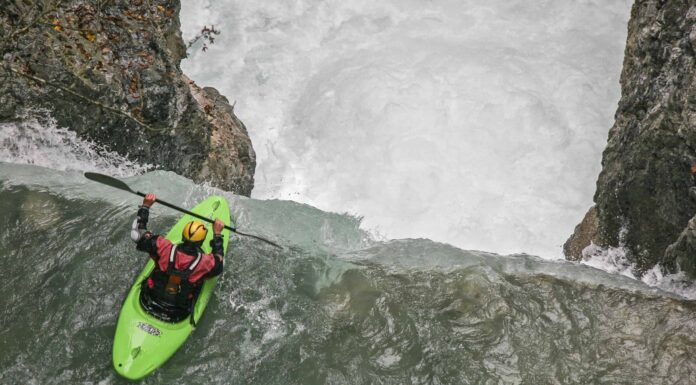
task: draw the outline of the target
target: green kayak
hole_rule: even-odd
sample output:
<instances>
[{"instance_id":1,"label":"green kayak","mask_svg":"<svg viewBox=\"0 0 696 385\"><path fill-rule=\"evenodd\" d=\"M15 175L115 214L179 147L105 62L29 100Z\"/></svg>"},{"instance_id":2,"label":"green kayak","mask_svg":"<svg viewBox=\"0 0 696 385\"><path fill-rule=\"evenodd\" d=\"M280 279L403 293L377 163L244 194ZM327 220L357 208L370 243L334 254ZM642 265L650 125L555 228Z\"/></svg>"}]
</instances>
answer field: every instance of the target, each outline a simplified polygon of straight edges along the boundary
<instances>
[{"instance_id":1,"label":"green kayak","mask_svg":"<svg viewBox=\"0 0 696 385\"><path fill-rule=\"evenodd\" d=\"M195 324L201 317L211 296L217 281L217 277L206 281L196 302L192 317L176 323L171 323L160 320L147 313L142 307L139 300L141 284L150 274L154 268L154 262L149 258L147 264L132 286L123 304L116 328L113 347L113 364L116 371L125 378L135 380L143 378L165 363L180 347L195 328ZM199 204L190 211L212 219L219 218L228 226L230 225L230 214L229 205L224 197L212 196ZM183 227L190 221L197 219L185 214L168 233L166 238L175 243L180 243ZM209 232L203 246L205 252L211 252L209 242L213 235L212 224L207 224ZM224 240L224 248L226 253L231 231L225 229L222 233Z\"/></svg>"}]
</instances>

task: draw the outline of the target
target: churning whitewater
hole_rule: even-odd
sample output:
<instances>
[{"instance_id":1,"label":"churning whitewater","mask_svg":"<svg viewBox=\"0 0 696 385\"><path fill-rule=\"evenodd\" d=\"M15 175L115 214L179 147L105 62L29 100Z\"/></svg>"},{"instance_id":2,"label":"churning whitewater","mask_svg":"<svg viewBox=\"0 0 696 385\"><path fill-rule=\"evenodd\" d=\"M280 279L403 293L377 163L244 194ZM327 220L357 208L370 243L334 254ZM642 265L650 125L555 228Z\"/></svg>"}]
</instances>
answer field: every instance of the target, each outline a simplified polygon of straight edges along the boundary
<instances>
[{"instance_id":1,"label":"churning whitewater","mask_svg":"<svg viewBox=\"0 0 696 385\"><path fill-rule=\"evenodd\" d=\"M236 104L235 111L247 125L259 159L252 197L290 199L330 211L351 213L364 217L363 226L391 238L424 237L466 248L507 254L525 252L547 258L561 258L561 246L591 204L602 153L620 95L619 81L632 0L535 1L521 0L414 0L352 1L326 0L242 2L203 1L182 3L181 22L185 39L190 39L205 25L213 24L221 33L205 52L195 45L181 67L198 84L214 86Z\"/></svg>"}]
</instances>

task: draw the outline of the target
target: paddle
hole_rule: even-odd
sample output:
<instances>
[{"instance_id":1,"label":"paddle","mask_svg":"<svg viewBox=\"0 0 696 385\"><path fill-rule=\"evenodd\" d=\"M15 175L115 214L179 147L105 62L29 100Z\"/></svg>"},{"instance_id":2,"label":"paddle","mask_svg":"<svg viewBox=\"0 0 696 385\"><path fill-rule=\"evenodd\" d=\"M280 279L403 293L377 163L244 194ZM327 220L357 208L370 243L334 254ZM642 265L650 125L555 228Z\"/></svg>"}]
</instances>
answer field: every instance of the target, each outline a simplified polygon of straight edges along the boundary
<instances>
[{"instance_id":1,"label":"paddle","mask_svg":"<svg viewBox=\"0 0 696 385\"><path fill-rule=\"evenodd\" d=\"M85 172L84 175L87 179L118 189L122 190L144 197L147 195L141 192L132 190L125 182L107 175L90 172ZM214 221L210 219L159 199L156 199L155 202L167 207L203 220L210 223L214 223ZM236 228L224 225L224 228L240 235L250 237L261 241L278 248L283 249L281 246L273 242L258 236L241 232L236 229Z\"/></svg>"}]
</instances>

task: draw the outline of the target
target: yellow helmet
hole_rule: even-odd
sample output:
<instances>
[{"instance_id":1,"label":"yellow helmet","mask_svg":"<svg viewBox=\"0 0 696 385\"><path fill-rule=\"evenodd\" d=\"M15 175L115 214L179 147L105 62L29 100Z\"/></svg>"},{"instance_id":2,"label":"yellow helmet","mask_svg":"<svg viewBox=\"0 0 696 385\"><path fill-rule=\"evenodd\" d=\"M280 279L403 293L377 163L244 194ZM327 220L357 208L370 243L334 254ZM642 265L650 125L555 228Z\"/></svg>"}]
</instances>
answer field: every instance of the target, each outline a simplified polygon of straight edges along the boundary
<instances>
[{"instance_id":1,"label":"yellow helmet","mask_svg":"<svg viewBox=\"0 0 696 385\"><path fill-rule=\"evenodd\" d=\"M182 240L194 243L199 243L205 240L208 231L206 227L202 222L196 221L191 221L185 225L182 235Z\"/></svg>"}]
</instances>

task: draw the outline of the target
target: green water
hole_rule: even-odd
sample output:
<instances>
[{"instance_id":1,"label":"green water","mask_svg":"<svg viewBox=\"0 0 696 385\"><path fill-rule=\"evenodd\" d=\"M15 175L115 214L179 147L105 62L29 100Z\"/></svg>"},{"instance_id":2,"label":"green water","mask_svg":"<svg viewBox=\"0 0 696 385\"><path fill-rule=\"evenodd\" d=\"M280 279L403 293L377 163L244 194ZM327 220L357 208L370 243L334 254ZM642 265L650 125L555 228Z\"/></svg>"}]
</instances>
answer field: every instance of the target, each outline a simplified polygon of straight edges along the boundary
<instances>
[{"instance_id":1,"label":"green water","mask_svg":"<svg viewBox=\"0 0 696 385\"><path fill-rule=\"evenodd\" d=\"M181 350L165 365L142 383L240 384L696 384L696 304L629 279L580 265L525 256L505 256L461 250L422 239L376 242L358 228L359 220L288 201L256 201L227 194L240 228L272 239L286 246L283 252L249 239L235 238L226 258L225 272L198 328ZM111 368L111 345L121 300L148 257L135 251L128 232L139 198L91 183L77 173L0 163L0 261L2 268L0 311L0 384L126 384ZM158 192L163 199L189 207L215 191L169 173L157 172L126 180L139 190ZM150 227L163 232L176 221L177 213L155 205Z\"/></svg>"}]
</instances>

